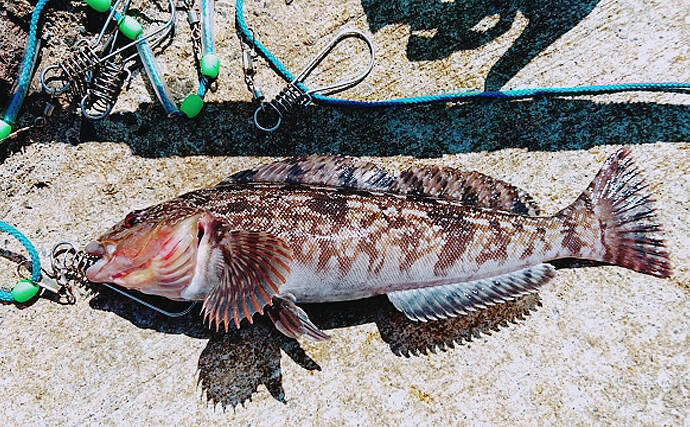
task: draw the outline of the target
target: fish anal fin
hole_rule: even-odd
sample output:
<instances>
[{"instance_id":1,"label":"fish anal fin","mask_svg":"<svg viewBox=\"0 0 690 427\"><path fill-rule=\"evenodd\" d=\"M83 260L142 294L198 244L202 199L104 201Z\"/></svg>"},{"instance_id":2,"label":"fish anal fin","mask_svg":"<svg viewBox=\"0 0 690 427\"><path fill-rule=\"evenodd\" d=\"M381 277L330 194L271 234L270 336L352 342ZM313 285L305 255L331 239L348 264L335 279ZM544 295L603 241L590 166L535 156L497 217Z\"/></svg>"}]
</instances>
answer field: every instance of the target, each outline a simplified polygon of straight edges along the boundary
<instances>
[{"instance_id":1,"label":"fish anal fin","mask_svg":"<svg viewBox=\"0 0 690 427\"><path fill-rule=\"evenodd\" d=\"M269 316L278 330L285 335L292 338L297 338L302 335L314 341L324 341L331 337L325 333L312 323L307 314L299 307L294 302L290 295L276 295L273 297L274 303L267 311Z\"/></svg>"},{"instance_id":2,"label":"fish anal fin","mask_svg":"<svg viewBox=\"0 0 690 427\"><path fill-rule=\"evenodd\" d=\"M262 314L266 306L272 304L272 297L276 294L290 272L293 254L288 245L282 240L268 233L248 231L226 230L225 225L221 220L210 230L205 231L213 233L211 239L217 239L210 246L211 255L206 277L210 284L210 290L204 300L202 309L204 320L208 319L209 327L223 328L227 331L231 322L239 329L241 320L247 318L251 324L253 315L258 312Z\"/></svg>"},{"instance_id":3,"label":"fish anal fin","mask_svg":"<svg viewBox=\"0 0 690 427\"><path fill-rule=\"evenodd\" d=\"M445 167L423 166L408 169L402 172L388 191L404 194L412 193L421 195L447 199L458 202L464 205L501 210L522 215L538 215L540 210L529 194L522 190L506 182L475 171L466 171Z\"/></svg>"},{"instance_id":4,"label":"fish anal fin","mask_svg":"<svg viewBox=\"0 0 690 427\"><path fill-rule=\"evenodd\" d=\"M393 305L410 319L416 321L423 321L443 319L455 316L496 304L510 301L524 294L536 292L537 288L547 283L555 275L555 268L550 264L544 263L494 277L473 281L391 292L387 294Z\"/></svg>"}]
</instances>

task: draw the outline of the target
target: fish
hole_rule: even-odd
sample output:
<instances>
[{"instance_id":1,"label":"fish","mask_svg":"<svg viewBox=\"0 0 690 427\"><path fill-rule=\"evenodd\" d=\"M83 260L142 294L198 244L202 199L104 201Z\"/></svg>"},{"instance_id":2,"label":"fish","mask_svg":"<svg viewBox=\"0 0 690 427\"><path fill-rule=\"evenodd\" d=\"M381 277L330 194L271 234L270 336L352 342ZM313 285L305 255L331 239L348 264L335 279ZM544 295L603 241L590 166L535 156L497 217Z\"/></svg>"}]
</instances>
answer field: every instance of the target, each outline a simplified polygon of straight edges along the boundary
<instances>
[{"instance_id":1,"label":"fish","mask_svg":"<svg viewBox=\"0 0 690 427\"><path fill-rule=\"evenodd\" d=\"M85 271L88 281L106 283L178 301L202 301L203 321L216 330L238 327L245 318L251 324L255 314L268 315L278 330L293 339L302 336L317 341L329 338L297 304L354 300L385 294L393 305L413 321L430 321L463 315L536 292L555 277L554 260L565 258L596 261L663 278L670 277L671 269L663 233L649 189L628 148L611 153L591 183L573 203L553 215L544 215L530 194L504 181L477 172L432 166L413 167L396 174L363 159L340 155L313 155L283 159L233 174L213 187L193 191L156 205L133 211L84 249L96 261Z\"/></svg>"}]
</instances>

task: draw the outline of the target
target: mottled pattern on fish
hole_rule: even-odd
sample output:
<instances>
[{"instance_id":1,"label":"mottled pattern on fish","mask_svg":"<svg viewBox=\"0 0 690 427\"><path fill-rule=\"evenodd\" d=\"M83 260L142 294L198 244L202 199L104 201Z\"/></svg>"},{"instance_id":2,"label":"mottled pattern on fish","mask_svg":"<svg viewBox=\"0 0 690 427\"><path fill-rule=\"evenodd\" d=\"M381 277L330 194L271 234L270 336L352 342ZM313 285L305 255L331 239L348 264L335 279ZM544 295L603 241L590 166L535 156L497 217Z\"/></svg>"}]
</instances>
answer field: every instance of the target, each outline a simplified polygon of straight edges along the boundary
<instances>
[{"instance_id":1,"label":"mottled pattern on fish","mask_svg":"<svg viewBox=\"0 0 690 427\"><path fill-rule=\"evenodd\" d=\"M660 230L645 184L625 149L611 156L587 190L571 205L554 216L537 216L539 209L526 193L508 184L477 173L430 167L413 168L395 176L372 164L343 156L311 156L285 160L233 175L215 187L196 191L147 209L131 213L91 250L100 255L110 252L90 274L94 279L112 280L124 286L177 299L204 299L204 313L216 326L239 322L277 301L270 314L279 329L292 337L303 333L316 340L326 337L294 303L338 301L387 294L395 306L413 320L429 320L461 314L531 292L552 278L554 268L544 262L561 258L577 258L609 262L665 278L669 273L668 257L658 234ZM177 275L156 279L151 266L164 265L167 273L180 245L185 248L197 229L192 224L199 224L196 261L178 260L178 264L193 264Z\"/></svg>"},{"instance_id":2,"label":"mottled pattern on fish","mask_svg":"<svg viewBox=\"0 0 690 427\"><path fill-rule=\"evenodd\" d=\"M227 222L229 229L264 231L285 241L293 252L292 273L280 290L293 293L299 302L353 299L409 288L489 277L570 253L564 252L562 222L549 217L526 217L473 208L439 199L356 191L341 191L337 189L267 183L263 184L241 184L198 191L162 205L161 209L168 212L178 210L188 215L188 205L196 206Z\"/></svg>"}]
</instances>

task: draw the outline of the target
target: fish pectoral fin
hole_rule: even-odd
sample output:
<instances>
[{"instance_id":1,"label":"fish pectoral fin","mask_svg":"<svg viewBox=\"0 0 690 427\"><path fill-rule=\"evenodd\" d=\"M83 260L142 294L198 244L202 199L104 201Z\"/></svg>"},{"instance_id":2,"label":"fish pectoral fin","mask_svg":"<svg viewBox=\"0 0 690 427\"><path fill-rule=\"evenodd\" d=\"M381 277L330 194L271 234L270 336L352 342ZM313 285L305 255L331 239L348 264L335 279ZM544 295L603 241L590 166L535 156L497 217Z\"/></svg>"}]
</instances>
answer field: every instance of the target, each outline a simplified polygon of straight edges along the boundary
<instances>
[{"instance_id":1,"label":"fish pectoral fin","mask_svg":"<svg viewBox=\"0 0 690 427\"><path fill-rule=\"evenodd\" d=\"M313 324L306 313L294 303L294 297L288 294L285 295L275 295L273 298L274 302L273 306L267 309L268 314L277 329L285 335L292 338L296 338L302 335L314 341L324 341L331 337Z\"/></svg>"},{"instance_id":2,"label":"fish pectoral fin","mask_svg":"<svg viewBox=\"0 0 690 427\"><path fill-rule=\"evenodd\" d=\"M211 250L208 260L207 278L212 286L203 303L202 311L205 322L208 318L210 328L215 321L217 331L222 323L227 332L230 321L239 329L241 321L245 318L252 324L252 316L258 311L261 315L265 306L273 304L272 299L290 272L290 267L293 257L292 251L284 241L268 233L245 231L224 231L221 224L214 232L217 241L211 245Z\"/></svg>"},{"instance_id":3,"label":"fish pectoral fin","mask_svg":"<svg viewBox=\"0 0 690 427\"><path fill-rule=\"evenodd\" d=\"M387 294L390 300L395 307L413 321L423 321L443 319L456 316L460 314L465 315L478 309L484 309L488 306L513 300L517 297L530 293L536 292L537 288L549 282L556 272L551 264L542 263L534 266L497 276L479 280L391 292Z\"/></svg>"}]
</instances>

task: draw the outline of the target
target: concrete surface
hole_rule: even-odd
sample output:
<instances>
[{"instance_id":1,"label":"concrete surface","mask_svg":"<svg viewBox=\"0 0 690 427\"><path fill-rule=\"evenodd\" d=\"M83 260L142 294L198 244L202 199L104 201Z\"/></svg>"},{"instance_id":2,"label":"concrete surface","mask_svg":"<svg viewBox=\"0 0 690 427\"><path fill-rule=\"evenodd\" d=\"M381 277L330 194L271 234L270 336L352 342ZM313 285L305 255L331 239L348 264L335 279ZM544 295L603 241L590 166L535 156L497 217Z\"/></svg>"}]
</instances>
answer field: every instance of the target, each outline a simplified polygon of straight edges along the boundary
<instances>
[{"instance_id":1,"label":"concrete surface","mask_svg":"<svg viewBox=\"0 0 690 427\"><path fill-rule=\"evenodd\" d=\"M189 190L211 185L233 172L270 160L270 156L326 152L362 155L393 169L424 163L476 169L528 189L547 213L567 205L584 189L609 153L626 144L646 172L664 224L674 271L670 280L660 280L614 267L578 267L568 263L539 295L463 318L420 325L408 322L383 298L352 303L306 307L309 315L334 338L323 344L285 339L264 321L227 334L210 334L195 315L171 321L110 292L81 296L75 306L62 306L44 298L24 307L0 305L0 385L5 403L2 424L159 424L332 425L545 424L644 424L687 425L690 419L688 335L690 272L690 99L687 94L630 93L605 96L477 103L370 112L311 107L292 116L278 133L267 135L254 131L250 118L254 107L242 81L239 44L233 30L234 1L217 1L217 47L224 69L218 88L198 121L165 119L138 70L109 120L89 124L69 110L60 110L47 128L29 132L0 146L0 217L25 231L44 252L62 238L83 245L131 210L158 202ZM690 8L677 1L542 1L508 1L509 6L487 6L481 1L292 1L247 1L247 21L290 69L296 70L341 28L359 28L373 35L378 51L376 69L364 83L343 95L364 100L455 90L561 86L653 80L690 81ZM97 30L97 18L74 1L52 5L46 16L52 33L40 66L51 64L81 33ZM176 36L159 57L166 79L178 100L196 86L188 30L182 11ZM327 81L364 65L357 46L349 46L326 62L316 80ZM141 16L161 21L164 0L134 2ZM270 97L280 89L280 81L264 65L256 80ZM31 95L21 120L27 125L41 109L42 95ZM15 265L2 258L0 270L3 286L12 285ZM0 236L0 249L21 252L18 244Z\"/></svg>"}]
</instances>

